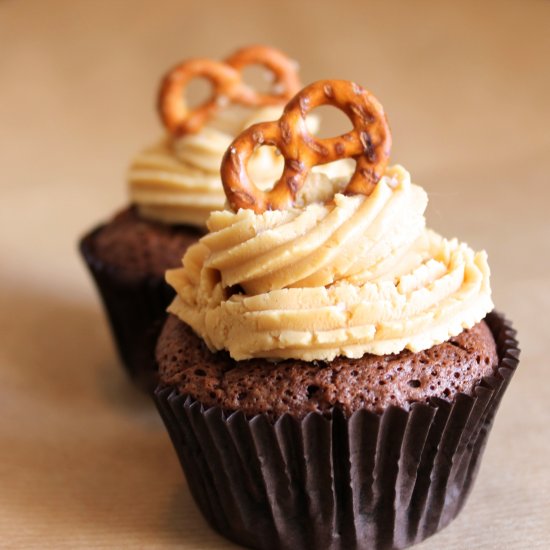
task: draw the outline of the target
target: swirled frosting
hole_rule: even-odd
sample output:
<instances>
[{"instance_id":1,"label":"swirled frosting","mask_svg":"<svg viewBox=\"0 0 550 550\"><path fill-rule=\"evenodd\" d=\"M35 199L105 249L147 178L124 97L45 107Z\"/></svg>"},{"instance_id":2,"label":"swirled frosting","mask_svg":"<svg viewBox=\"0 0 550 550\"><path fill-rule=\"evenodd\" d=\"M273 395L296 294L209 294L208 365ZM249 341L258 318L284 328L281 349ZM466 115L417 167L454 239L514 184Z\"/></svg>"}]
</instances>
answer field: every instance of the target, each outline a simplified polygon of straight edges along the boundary
<instances>
[{"instance_id":1,"label":"swirled frosting","mask_svg":"<svg viewBox=\"0 0 550 550\"><path fill-rule=\"evenodd\" d=\"M493 308L486 252L473 252L466 244L446 239L425 227L426 194L422 188L411 183L409 173L398 165L388 169L370 196L336 194L329 203L320 202L310 187L309 204L286 211L267 211L259 215L249 210L214 212L208 220L209 233L188 250L183 259L183 267L167 272L167 280L178 293L168 310L193 328L212 350L226 350L237 360L258 357L279 359L330 360L339 355L356 358L368 353L383 355L404 350L419 351L445 341L477 323Z\"/></svg>"},{"instance_id":2,"label":"swirled frosting","mask_svg":"<svg viewBox=\"0 0 550 550\"><path fill-rule=\"evenodd\" d=\"M249 126L262 121L278 119L282 111L282 105L262 108L247 116L238 110L225 109L198 133L187 135L175 140L165 139L139 153L130 166L128 176L130 201L137 205L140 215L146 218L170 224L182 224L204 226L211 211L223 210L226 200L219 173L222 156L236 135ZM249 168L251 176L260 188L269 186L282 172L284 161L273 148L262 147L256 151L250 161ZM311 117L308 124L313 131L318 125L318 119Z\"/></svg>"}]
</instances>

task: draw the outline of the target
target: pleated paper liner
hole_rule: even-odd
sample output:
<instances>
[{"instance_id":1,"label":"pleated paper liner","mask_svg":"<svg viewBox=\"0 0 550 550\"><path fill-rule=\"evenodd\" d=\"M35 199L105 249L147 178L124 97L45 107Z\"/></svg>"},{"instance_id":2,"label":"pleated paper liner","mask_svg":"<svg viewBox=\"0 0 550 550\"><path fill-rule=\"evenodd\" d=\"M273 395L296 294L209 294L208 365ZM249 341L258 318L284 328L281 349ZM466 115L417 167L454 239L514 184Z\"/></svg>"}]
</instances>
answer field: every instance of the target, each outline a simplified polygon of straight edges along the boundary
<instances>
[{"instance_id":1,"label":"pleated paper liner","mask_svg":"<svg viewBox=\"0 0 550 550\"><path fill-rule=\"evenodd\" d=\"M414 404L409 411L393 406L387 407L381 415L359 409L347 419L337 407L328 415L311 413L299 421L287 413L274 422L261 413L249 419L241 412L228 413L217 407L204 408L199 402L170 388L157 387L155 399L178 455L195 501L212 527L230 540L250 548L299 550L303 549L338 550L404 548L425 539L447 525L460 511L472 486L493 420L504 391L518 364L519 352L514 330L501 314L493 313L486 318L497 344L499 364L492 376L481 380L470 396L461 393L450 403L443 400Z\"/></svg>"},{"instance_id":2,"label":"pleated paper liner","mask_svg":"<svg viewBox=\"0 0 550 550\"><path fill-rule=\"evenodd\" d=\"M154 277L150 276L131 281L122 279L115 269L111 268L95 256L93 244L97 235L104 226L100 226L89 233L80 241L80 250L96 284L110 325L117 350L121 361L131 379L140 387L148 392L152 392L157 385L157 374L154 353L157 338L166 316L166 309L173 298L175 293L162 277Z\"/></svg>"}]
</instances>

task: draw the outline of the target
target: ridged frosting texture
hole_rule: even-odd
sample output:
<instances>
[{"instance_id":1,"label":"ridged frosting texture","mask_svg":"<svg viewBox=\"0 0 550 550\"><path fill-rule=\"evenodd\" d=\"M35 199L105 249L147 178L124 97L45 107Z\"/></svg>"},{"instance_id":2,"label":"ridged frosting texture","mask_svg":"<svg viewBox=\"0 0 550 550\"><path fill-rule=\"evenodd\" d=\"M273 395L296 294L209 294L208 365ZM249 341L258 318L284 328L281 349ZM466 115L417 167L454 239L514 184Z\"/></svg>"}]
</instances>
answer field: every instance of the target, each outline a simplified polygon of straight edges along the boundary
<instances>
[{"instance_id":1,"label":"ridged frosting texture","mask_svg":"<svg viewBox=\"0 0 550 550\"><path fill-rule=\"evenodd\" d=\"M420 351L447 340L480 321L493 308L486 252L475 252L464 243L446 239L425 227L426 194L422 188L411 183L409 173L398 165L388 169L370 196L336 194L330 202L316 201L316 189L323 189L323 185L310 185L307 204L287 211L268 211L259 215L250 210L214 212L208 220L209 233L188 250L183 259L183 268L168 271L167 280L178 293L168 310L191 326L212 350L226 350L237 360L258 357L278 359L330 360L339 355L356 359L366 353L381 355L403 350Z\"/></svg>"},{"instance_id":2,"label":"ridged frosting texture","mask_svg":"<svg viewBox=\"0 0 550 550\"><path fill-rule=\"evenodd\" d=\"M245 116L242 112L226 109L215 119L195 134L187 135L175 140L167 138L139 153L131 164L128 175L130 201L137 205L141 215L146 218L170 224L185 224L204 227L211 211L224 209L226 199L219 174L222 156L236 135L249 126L258 122L277 119L282 111L282 107L265 107ZM250 175L261 186L278 178L283 168L283 159L272 150L264 147L258 150L250 161Z\"/></svg>"}]
</instances>

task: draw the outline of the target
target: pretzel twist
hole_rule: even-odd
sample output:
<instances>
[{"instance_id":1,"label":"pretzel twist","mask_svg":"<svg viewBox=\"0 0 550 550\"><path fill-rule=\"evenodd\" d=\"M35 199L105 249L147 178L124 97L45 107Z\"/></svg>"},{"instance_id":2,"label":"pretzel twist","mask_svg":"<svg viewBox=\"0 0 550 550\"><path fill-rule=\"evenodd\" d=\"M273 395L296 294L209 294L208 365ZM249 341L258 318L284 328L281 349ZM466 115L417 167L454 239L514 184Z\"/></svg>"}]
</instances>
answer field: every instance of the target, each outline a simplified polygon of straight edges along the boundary
<instances>
[{"instance_id":1,"label":"pretzel twist","mask_svg":"<svg viewBox=\"0 0 550 550\"><path fill-rule=\"evenodd\" d=\"M370 194L383 174L389 158L391 146L391 134L382 106L373 95L353 82L340 80L322 80L309 85L292 98L278 121L255 124L237 136L225 154L221 166L221 176L228 202L235 211L240 208L251 209L260 214L266 210L285 209L292 206L312 167L345 158L353 158L356 162L355 170L344 192L348 194ZM259 190L250 179L247 170L247 163L255 149L265 145L278 147L285 160L283 173L270 191ZM350 132L331 138L321 139L313 137L308 131L306 125L306 114L320 105L332 105L342 110L352 122L353 128Z\"/></svg>"},{"instance_id":2,"label":"pretzel twist","mask_svg":"<svg viewBox=\"0 0 550 550\"><path fill-rule=\"evenodd\" d=\"M273 48L258 45L244 48L236 52L223 62L202 58L188 60L171 69L162 80L158 96L158 110L164 125L172 135L180 135L198 132L207 121L226 103L235 103L251 107L282 104L289 100L300 88L296 64L280 51ZM260 93L243 82L242 71L247 65L260 64L274 74L273 93ZM211 96L196 108L190 109L185 98L185 91L189 82L196 77L201 77L210 81L213 89Z\"/></svg>"}]
</instances>

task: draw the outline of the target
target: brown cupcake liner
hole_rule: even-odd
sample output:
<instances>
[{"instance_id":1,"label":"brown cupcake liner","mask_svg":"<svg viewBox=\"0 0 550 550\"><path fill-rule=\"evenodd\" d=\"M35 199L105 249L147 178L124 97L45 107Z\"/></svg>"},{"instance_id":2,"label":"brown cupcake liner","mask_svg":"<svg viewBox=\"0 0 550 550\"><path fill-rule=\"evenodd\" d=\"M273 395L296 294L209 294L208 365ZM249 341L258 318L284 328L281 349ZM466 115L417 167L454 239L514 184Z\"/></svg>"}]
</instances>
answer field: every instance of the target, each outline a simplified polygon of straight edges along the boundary
<instances>
[{"instance_id":1,"label":"brown cupcake liner","mask_svg":"<svg viewBox=\"0 0 550 550\"><path fill-rule=\"evenodd\" d=\"M104 226L99 226L81 239L79 248L98 289L110 325L117 350L121 361L131 379L141 388L148 392L152 392L157 384L157 373L154 352L157 338L166 316L166 309L175 295L174 291L165 281L163 277L148 276L130 280L123 278L118 270L102 262L94 253L94 240Z\"/></svg>"},{"instance_id":2,"label":"brown cupcake liner","mask_svg":"<svg viewBox=\"0 0 550 550\"><path fill-rule=\"evenodd\" d=\"M212 527L227 538L244 546L261 549L319 549L362 550L403 548L423 540L448 524L461 509L471 489L493 420L504 391L518 364L519 350L511 324L500 314L492 313L486 318L497 344L499 363L493 376L482 379L470 396L461 393L451 402L440 399L414 404L409 411L390 405L380 415L361 409L346 419L340 409L335 408L327 415L312 412L300 421L287 414L273 422L263 413L248 419L242 412L228 412L216 407L207 408L189 396L181 395L172 388L159 386L155 393L156 403L176 450L195 501Z\"/></svg>"}]
</instances>

